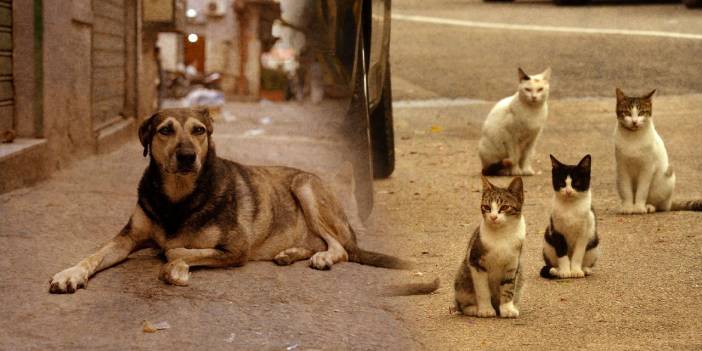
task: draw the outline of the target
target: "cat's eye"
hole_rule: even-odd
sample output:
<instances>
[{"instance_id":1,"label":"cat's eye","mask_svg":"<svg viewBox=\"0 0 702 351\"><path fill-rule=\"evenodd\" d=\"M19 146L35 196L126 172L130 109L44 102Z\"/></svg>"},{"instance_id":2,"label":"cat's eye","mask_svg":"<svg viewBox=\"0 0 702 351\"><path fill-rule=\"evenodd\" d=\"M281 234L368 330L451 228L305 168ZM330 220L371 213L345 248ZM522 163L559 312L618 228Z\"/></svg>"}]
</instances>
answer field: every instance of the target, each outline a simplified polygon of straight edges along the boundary
<instances>
[{"instance_id":1,"label":"cat's eye","mask_svg":"<svg viewBox=\"0 0 702 351\"><path fill-rule=\"evenodd\" d=\"M512 206L506 205L502 205L500 208L500 212L507 212L511 207Z\"/></svg>"},{"instance_id":2,"label":"cat's eye","mask_svg":"<svg viewBox=\"0 0 702 351\"><path fill-rule=\"evenodd\" d=\"M159 134L166 136L173 134L174 132L173 128L169 125L163 127L158 130Z\"/></svg>"},{"instance_id":3,"label":"cat's eye","mask_svg":"<svg viewBox=\"0 0 702 351\"><path fill-rule=\"evenodd\" d=\"M531 93L532 91L532 89L531 88L527 88L525 89L526 91Z\"/></svg>"},{"instance_id":4,"label":"cat's eye","mask_svg":"<svg viewBox=\"0 0 702 351\"><path fill-rule=\"evenodd\" d=\"M539 88L538 91L538 92L542 92L543 90L543 88Z\"/></svg>"},{"instance_id":5,"label":"cat's eye","mask_svg":"<svg viewBox=\"0 0 702 351\"><path fill-rule=\"evenodd\" d=\"M201 126L195 126L192 130L192 134L195 135L200 135L205 133L205 128Z\"/></svg>"},{"instance_id":6,"label":"cat's eye","mask_svg":"<svg viewBox=\"0 0 702 351\"><path fill-rule=\"evenodd\" d=\"M486 205L482 205L481 208L482 211L485 212L491 212L491 207Z\"/></svg>"}]
</instances>

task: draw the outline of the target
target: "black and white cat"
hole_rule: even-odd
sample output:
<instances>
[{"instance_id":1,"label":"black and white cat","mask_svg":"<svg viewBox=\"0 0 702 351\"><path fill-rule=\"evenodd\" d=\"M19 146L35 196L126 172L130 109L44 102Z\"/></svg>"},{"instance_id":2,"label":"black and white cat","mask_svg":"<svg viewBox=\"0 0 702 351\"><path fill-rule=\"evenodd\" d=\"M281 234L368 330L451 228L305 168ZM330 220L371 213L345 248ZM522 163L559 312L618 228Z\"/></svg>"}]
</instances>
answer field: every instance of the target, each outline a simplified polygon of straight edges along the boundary
<instances>
[{"instance_id":1,"label":"black and white cat","mask_svg":"<svg viewBox=\"0 0 702 351\"><path fill-rule=\"evenodd\" d=\"M669 162L667 151L662 139L655 129L652 117L652 97L656 90L640 97L628 97L617 87L616 92L617 105L616 111L618 122L614 133L615 153L617 172L617 186L621 204L620 213L627 214L641 214L659 211L680 210L702 211L702 200L674 202L672 200L676 179L675 174Z\"/></svg>"},{"instance_id":2,"label":"black and white cat","mask_svg":"<svg viewBox=\"0 0 702 351\"><path fill-rule=\"evenodd\" d=\"M482 220L470 239L466 255L460 267L454 282L456 310L466 315L482 317L492 317L498 315L504 318L514 318L519 316L518 303L523 283L522 272L522 255L526 229L526 225L521 212L524 196L522 178L515 177L506 189L494 185L482 176L483 188L481 204Z\"/></svg>"},{"instance_id":3,"label":"black and white cat","mask_svg":"<svg viewBox=\"0 0 702 351\"><path fill-rule=\"evenodd\" d=\"M591 170L591 156L587 155L576 165L563 164L551 155L552 169L552 181L554 192L550 222L545 231L543 253L545 264L540 273L543 278L580 278L590 274L600 254L596 217L595 213L592 207L590 184Z\"/></svg>"}]
</instances>

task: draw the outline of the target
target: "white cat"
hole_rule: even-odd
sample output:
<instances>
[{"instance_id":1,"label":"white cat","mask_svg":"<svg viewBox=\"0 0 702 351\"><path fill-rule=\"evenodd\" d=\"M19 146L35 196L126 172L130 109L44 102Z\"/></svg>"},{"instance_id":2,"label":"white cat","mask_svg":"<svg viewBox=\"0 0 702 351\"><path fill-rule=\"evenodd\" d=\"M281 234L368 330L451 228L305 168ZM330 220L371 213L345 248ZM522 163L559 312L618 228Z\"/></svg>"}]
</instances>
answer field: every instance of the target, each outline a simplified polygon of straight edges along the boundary
<instances>
[{"instance_id":1,"label":"white cat","mask_svg":"<svg viewBox=\"0 0 702 351\"><path fill-rule=\"evenodd\" d=\"M534 171L530 161L534 146L544 127L548 116L548 101L551 73L550 67L538 75L529 76L520 68L518 68L519 82L518 91L512 96L502 99L492 108L483 125L478 150L482 165L482 175L533 175Z\"/></svg>"},{"instance_id":2,"label":"white cat","mask_svg":"<svg viewBox=\"0 0 702 351\"><path fill-rule=\"evenodd\" d=\"M652 98L655 90L641 97L628 97L617 87L616 92L617 103L616 112L618 120L614 135L615 155L617 170L617 185L621 203L620 213L629 214L640 214L658 211L681 210L702 211L702 201L691 201L673 202L672 199L676 178L672 168L669 163L668 156L664 143L655 128L652 118Z\"/></svg>"}]
</instances>

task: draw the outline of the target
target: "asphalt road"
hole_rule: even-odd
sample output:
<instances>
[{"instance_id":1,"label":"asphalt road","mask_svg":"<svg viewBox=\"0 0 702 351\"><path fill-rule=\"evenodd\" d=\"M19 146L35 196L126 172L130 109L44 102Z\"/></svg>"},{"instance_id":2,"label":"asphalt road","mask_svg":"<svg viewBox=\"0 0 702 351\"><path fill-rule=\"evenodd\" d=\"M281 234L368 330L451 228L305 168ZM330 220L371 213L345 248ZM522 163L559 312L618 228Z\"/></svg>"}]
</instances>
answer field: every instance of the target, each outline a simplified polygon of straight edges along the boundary
<instances>
[{"instance_id":1,"label":"asphalt road","mask_svg":"<svg viewBox=\"0 0 702 351\"><path fill-rule=\"evenodd\" d=\"M394 1L393 6L393 33L391 45L391 60L395 82L395 100L419 99L439 96L497 100L513 89L518 65L530 73L539 72L549 66L553 68L552 97L613 97L615 85L626 91L639 92L656 88L662 96L702 92L701 70L702 64L702 11L686 9L682 4L603 4L581 7L557 7L548 2L519 1L515 3L433 0L429 1ZM433 19L462 21L472 27L447 24L435 24L399 18L408 16L423 16ZM697 39L680 39L650 35L663 33L698 35ZM629 31L624 34L579 33L577 29ZM478 25L504 26L513 24L519 27L510 29L475 27ZM527 29L523 26L542 26L541 30ZM576 32L558 32L564 28L572 29ZM648 31L632 35L632 31Z\"/></svg>"},{"instance_id":2,"label":"asphalt road","mask_svg":"<svg viewBox=\"0 0 702 351\"><path fill-rule=\"evenodd\" d=\"M654 99L654 119L677 173L676 199L702 199L699 175L702 170L702 156L697 139L702 123L702 13L685 9L681 4L600 4L585 7L561 8L546 2L486 3L475 1L395 1L391 58L393 67L395 110L397 168L391 179L376 182L374 229L396 244L398 252L422 262L427 277L440 276L443 286L433 295L390 299L389 303L404 313L400 316L426 350L552 350L561 349L617 350L698 350L702 348L702 312L696 307L702 299L700 264L702 260L702 213L687 212L661 213L643 216L618 216L612 134L615 124L614 87L635 93L657 88L659 92ZM453 301L453 279L466 249L468 238L479 222L480 166L476 150L482 122L495 101L515 92L517 65L533 73L551 65L553 74L549 121L535 153L537 175L526 178L526 282L520 316L517 320L481 319L448 314ZM593 154L593 205L597 209L603 255L593 276L581 280L547 281L537 276L542 265L541 248L551 200L549 152L571 163L588 153ZM562 28L584 28L594 33L563 33ZM423 23L406 16L422 16ZM496 179L497 184L506 184L508 179Z\"/></svg>"}]
</instances>

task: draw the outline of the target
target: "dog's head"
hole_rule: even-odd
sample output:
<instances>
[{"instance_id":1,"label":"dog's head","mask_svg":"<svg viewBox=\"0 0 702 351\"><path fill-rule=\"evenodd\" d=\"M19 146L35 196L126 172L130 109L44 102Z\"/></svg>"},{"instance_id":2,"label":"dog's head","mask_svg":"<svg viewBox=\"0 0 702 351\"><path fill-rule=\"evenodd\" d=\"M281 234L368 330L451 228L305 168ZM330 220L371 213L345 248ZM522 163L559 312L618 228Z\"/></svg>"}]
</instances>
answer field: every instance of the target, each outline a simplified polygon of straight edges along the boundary
<instances>
[{"instance_id":1,"label":"dog's head","mask_svg":"<svg viewBox=\"0 0 702 351\"><path fill-rule=\"evenodd\" d=\"M145 120L139 128L139 139L144 148L144 156L150 155L163 172L183 174L198 173L206 159L211 143L211 135L213 131L212 120L207 109L198 110L196 109L181 108L177 109L167 109L156 113Z\"/></svg>"}]
</instances>

